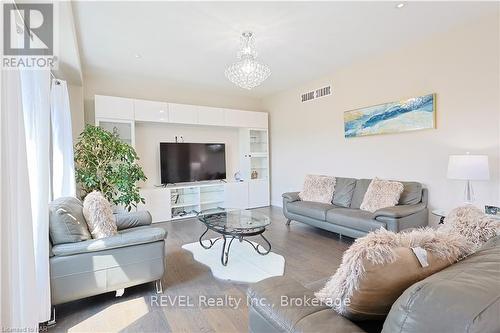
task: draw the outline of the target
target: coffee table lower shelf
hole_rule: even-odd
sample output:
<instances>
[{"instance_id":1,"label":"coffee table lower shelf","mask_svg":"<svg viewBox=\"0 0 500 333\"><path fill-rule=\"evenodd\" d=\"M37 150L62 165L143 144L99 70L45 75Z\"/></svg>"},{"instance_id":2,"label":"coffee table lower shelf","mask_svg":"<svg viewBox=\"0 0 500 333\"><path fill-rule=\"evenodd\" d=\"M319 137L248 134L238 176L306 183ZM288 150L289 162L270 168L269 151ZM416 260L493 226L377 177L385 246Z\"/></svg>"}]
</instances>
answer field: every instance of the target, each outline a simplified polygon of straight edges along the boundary
<instances>
[{"instance_id":1,"label":"coffee table lower shelf","mask_svg":"<svg viewBox=\"0 0 500 333\"><path fill-rule=\"evenodd\" d=\"M267 255L271 250L271 245L269 241L264 237L263 232L267 229L263 228L246 232L243 232L240 230L234 232L218 230L214 230L206 226L206 230L199 238L199 242L202 247L206 249L211 249L218 240L222 239L223 243L221 257L221 262L223 266L227 266L231 245L234 239L238 239L239 243L244 241L250 244L258 254L263 255ZM203 238L208 231L208 230L212 230L222 235L214 240L210 239L204 240L209 242L209 244L205 246ZM264 240L267 245L267 249L263 246L259 244L256 245L244 237L260 236ZM259 248L263 247L264 251Z\"/></svg>"}]
</instances>

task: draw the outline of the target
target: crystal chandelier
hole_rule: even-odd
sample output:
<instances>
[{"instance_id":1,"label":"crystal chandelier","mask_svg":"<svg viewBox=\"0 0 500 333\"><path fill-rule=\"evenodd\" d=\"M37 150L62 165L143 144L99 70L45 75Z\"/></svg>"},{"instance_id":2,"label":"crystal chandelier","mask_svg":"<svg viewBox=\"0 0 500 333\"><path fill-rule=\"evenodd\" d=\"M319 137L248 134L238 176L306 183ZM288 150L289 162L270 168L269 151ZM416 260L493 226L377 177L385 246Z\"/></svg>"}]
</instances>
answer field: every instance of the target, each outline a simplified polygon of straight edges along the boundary
<instances>
[{"instance_id":1,"label":"crystal chandelier","mask_svg":"<svg viewBox=\"0 0 500 333\"><path fill-rule=\"evenodd\" d=\"M254 37L252 32L243 32L241 39L241 48L237 55L238 61L227 67L225 74L230 81L242 88L249 90L259 85L270 76L271 72L268 66L261 63L256 60L257 56L257 53L255 49Z\"/></svg>"}]
</instances>

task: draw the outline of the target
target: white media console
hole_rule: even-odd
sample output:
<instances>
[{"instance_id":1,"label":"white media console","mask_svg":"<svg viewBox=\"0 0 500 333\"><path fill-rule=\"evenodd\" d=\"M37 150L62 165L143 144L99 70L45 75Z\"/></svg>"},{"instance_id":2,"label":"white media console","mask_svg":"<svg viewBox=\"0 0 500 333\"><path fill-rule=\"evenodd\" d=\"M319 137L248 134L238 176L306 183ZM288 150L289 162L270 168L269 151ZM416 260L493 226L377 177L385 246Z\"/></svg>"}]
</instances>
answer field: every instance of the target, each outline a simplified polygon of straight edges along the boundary
<instances>
[{"instance_id":1,"label":"white media console","mask_svg":"<svg viewBox=\"0 0 500 333\"><path fill-rule=\"evenodd\" d=\"M170 221L194 216L194 212L218 207L246 209L266 206L270 205L269 182L270 173L269 166L268 114L264 112L258 112L190 105L161 102L109 96L95 95L95 124L118 134L121 139L135 147L136 139L135 123L161 123L236 128L239 134L239 169L243 182L232 181L233 175L227 174L228 179L226 183L220 181L208 182L182 183L164 187L141 188L141 195L145 198L146 204L141 206L137 209L146 209L151 212L154 222Z\"/></svg>"}]
</instances>

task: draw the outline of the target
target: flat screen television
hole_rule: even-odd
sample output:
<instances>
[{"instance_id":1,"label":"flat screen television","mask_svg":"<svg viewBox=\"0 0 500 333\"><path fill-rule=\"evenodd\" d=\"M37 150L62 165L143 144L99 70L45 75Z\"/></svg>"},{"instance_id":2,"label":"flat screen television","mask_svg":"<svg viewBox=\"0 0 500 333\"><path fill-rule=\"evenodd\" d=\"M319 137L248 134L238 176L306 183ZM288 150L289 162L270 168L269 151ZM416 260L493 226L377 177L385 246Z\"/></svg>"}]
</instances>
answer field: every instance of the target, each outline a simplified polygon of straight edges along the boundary
<instances>
[{"instance_id":1,"label":"flat screen television","mask_svg":"<svg viewBox=\"0 0 500 333\"><path fill-rule=\"evenodd\" d=\"M162 184L226 179L225 144L221 143L160 143L160 157L161 179Z\"/></svg>"}]
</instances>

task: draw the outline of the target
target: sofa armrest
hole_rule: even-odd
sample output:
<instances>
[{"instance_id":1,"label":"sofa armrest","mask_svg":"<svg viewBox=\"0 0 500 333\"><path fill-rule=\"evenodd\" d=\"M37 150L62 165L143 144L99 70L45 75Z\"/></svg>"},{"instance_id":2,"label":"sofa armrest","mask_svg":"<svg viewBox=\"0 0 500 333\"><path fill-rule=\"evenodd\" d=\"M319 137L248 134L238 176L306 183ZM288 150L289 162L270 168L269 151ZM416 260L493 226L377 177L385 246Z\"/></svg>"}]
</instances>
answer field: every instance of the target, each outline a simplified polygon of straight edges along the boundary
<instances>
[{"instance_id":1,"label":"sofa armrest","mask_svg":"<svg viewBox=\"0 0 500 333\"><path fill-rule=\"evenodd\" d=\"M143 226L124 230L113 236L99 239L91 239L86 241L71 243L59 244L52 247L52 251L55 256L68 256L83 253L96 252L148 243L164 240L167 234L165 229Z\"/></svg>"},{"instance_id":2,"label":"sofa armrest","mask_svg":"<svg viewBox=\"0 0 500 333\"><path fill-rule=\"evenodd\" d=\"M122 230L136 227L141 226L146 226L151 225L152 221L152 217L149 211L137 211L133 212L123 213L118 213L114 214L117 227L118 230Z\"/></svg>"},{"instance_id":3,"label":"sofa armrest","mask_svg":"<svg viewBox=\"0 0 500 333\"><path fill-rule=\"evenodd\" d=\"M287 192L282 194L283 199L287 201L288 202L300 201L299 192Z\"/></svg>"},{"instance_id":4,"label":"sofa armrest","mask_svg":"<svg viewBox=\"0 0 500 333\"><path fill-rule=\"evenodd\" d=\"M374 218L381 217L381 216L391 218L402 218L419 212L425 209L426 205L422 203L411 205L399 205L392 207L388 207L377 210L374 214Z\"/></svg>"}]
</instances>

